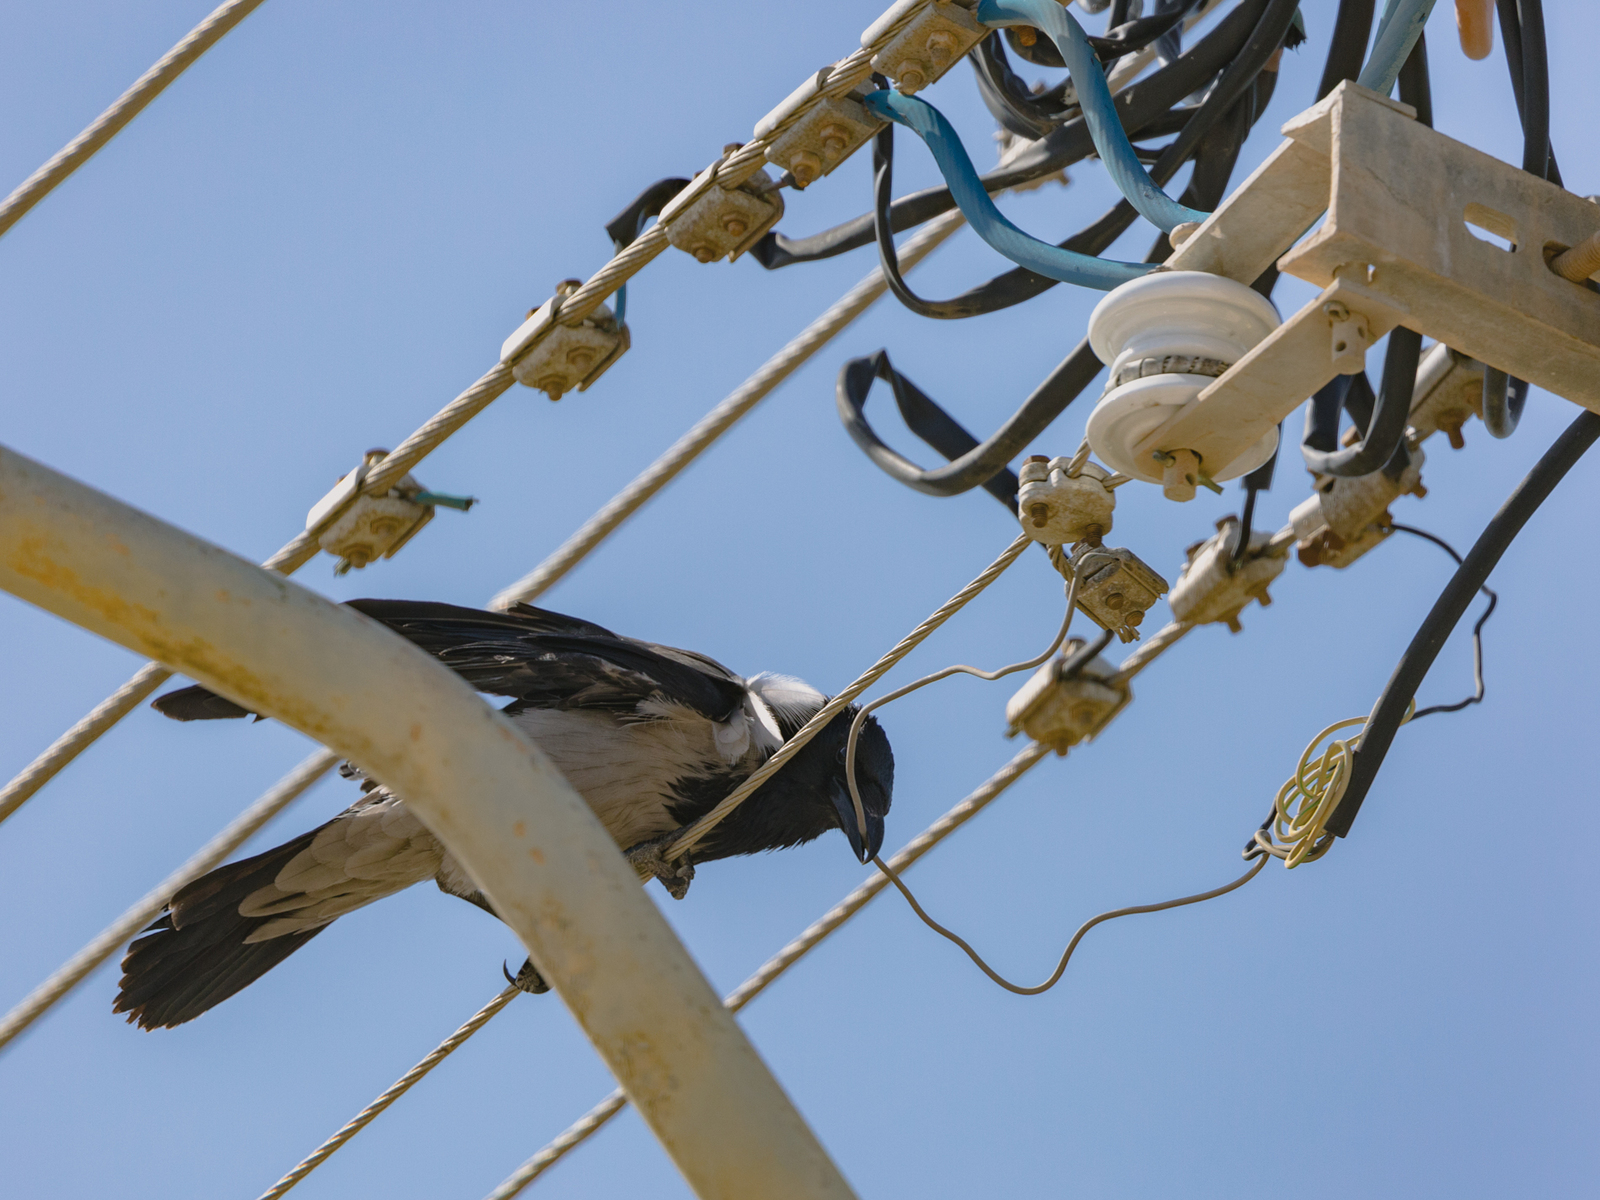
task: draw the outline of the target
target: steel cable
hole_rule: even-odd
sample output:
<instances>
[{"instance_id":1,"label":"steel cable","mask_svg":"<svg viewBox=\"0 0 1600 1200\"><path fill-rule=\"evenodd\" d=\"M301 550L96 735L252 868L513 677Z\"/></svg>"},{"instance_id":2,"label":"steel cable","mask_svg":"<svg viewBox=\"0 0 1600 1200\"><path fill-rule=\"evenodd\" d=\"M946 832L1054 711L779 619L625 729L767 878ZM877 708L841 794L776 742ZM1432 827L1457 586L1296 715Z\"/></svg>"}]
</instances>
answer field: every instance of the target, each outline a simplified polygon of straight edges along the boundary
<instances>
[{"instance_id":1,"label":"steel cable","mask_svg":"<svg viewBox=\"0 0 1600 1200\"><path fill-rule=\"evenodd\" d=\"M0 202L0 236L6 232L33 207L105 145L196 60L261 4L263 0L231 0L219 6L130 86L107 110Z\"/></svg>"}]
</instances>

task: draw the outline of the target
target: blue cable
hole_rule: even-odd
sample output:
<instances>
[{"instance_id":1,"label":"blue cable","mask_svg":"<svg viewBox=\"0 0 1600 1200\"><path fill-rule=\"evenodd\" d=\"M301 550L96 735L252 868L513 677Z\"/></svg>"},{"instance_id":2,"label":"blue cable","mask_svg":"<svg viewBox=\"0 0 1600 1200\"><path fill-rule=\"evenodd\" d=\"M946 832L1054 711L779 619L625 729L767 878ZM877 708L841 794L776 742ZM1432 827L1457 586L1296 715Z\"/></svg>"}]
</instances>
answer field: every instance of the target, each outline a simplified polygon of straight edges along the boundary
<instances>
[{"instance_id":1,"label":"blue cable","mask_svg":"<svg viewBox=\"0 0 1600 1200\"><path fill-rule=\"evenodd\" d=\"M1392 88L1401 68L1412 51L1434 6L1435 0L1390 0L1379 28L1372 52L1357 81L1359 85L1387 96Z\"/></svg>"},{"instance_id":2,"label":"blue cable","mask_svg":"<svg viewBox=\"0 0 1600 1200\"><path fill-rule=\"evenodd\" d=\"M1102 68L1081 26L1057 0L981 0L975 14L980 23L992 27L1024 25L1041 29L1052 39L1066 64L1095 147L1116 186L1140 214L1167 233L1181 223L1204 221L1209 214L1191 209L1169 198L1142 167L1120 122Z\"/></svg>"},{"instance_id":3,"label":"blue cable","mask_svg":"<svg viewBox=\"0 0 1600 1200\"><path fill-rule=\"evenodd\" d=\"M925 101L890 90L871 92L862 103L871 113L910 128L927 144L959 208L978 236L1007 258L1046 278L1105 291L1158 269L1155 264L1135 264L1102 259L1063 249L1028 235L1008 220L991 200L955 131L941 113Z\"/></svg>"}]
</instances>

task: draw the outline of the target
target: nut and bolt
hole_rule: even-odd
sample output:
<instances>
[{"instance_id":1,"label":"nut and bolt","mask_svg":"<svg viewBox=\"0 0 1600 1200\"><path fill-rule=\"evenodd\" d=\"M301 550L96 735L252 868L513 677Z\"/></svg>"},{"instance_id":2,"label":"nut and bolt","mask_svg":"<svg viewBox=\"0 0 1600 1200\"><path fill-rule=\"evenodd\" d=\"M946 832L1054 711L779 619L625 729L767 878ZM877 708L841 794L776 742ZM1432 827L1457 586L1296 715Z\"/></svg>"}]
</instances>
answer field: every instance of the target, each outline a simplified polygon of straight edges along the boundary
<instances>
[{"instance_id":1,"label":"nut and bolt","mask_svg":"<svg viewBox=\"0 0 1600 1200\"><path fill-rule=\"evenodd\" d=\"M1323 311L1332 321L1341 322L1349 320L1350 316L1349 309L1340 301L1329 301L1323 305Z\"/></svg>"},{"instance_id":2,"label":"nut and bolt","mask_svg":"<svg viewBox=\"0 0 1600 1200\"><path fill-rule=\"evenodd\" d=\"M835 122L824 127L821 131L822 147L825 154L831 157L836 157L844 151L849 139L849 131Z\"/></svg>"},{"instance_id":3,"label":"nut and bolt","mask_svg":"<svg viewBox=\"0 0 1600 1200\"><path fill-rule=\"evenodd\" d=\"M1049 505L1043 502L1036 502L1030 506L1029 515L1035 528L1042 528L1047 525L1049 518Z\"/></svg>"},{"instance_id":4,"label":"nut and bolt","mask_svg":"<svg viewBox=\"0 0 1600 1200\"><path fill-rule=\"evenodd\" d=\"M822 162L817 155L808 151L799 151L790 158L790 170L797 184L804 188L821 176Z\"/></svg>"},{"instance_id":5,"label":"nut and bolt","mask_svg":"<svg viewBox=\"0 0 1600 1200\"><path fill-rule=\"evenodd\" d=\"M699 244L693 249L693 254L697 261L703 264L711 262L719 256L716 250L709 246L704 244Z\"/></svg>"},{"instance_id":6,"label":"nut and bolt","mask_svg":"<svg viewBox=\"0 0 1600 1200\"><path fill-rule=\"evenodd\" d=\"M933 62L937 64L944 64L949 62L953 59L957 46L956 38L950 32L941 30L930 35L926 43L928 53Z\"/></svg>"},{"instance_id":7,"label":"nut and bolt","mask_svg":"<svg viewBox=\"0 0 1600 1200\"><path fill-rule=\"evenodd\" d=\"M595 362L597 355L594 348L586 346L579 346L569 350L565 357L567 363L581 370L587 370Z\"/></svg>"},{"instance_id":8,"label":"nut and bolt","mask_svg":"<svg viewBox=\"0 0 1600 1200\"><path fill-rule=\"evenodd\" d=\"M748 224L744 219L736 215L728 215L721 220L722 228L731 236L736 238L744 236L748 229Z\"/></svg>"},{"instance_id":9,"label":"nut and bolt","mask_svg":"<svg viewBox=\"0 0 1600 1200\"><path fill-rule=\"evenodd\" d=\"M908 63L902 66L897 82L898 89L903 94L909 94L922 89L928 84L927 72L918 65Z\"/></svg>"}]
</instances>

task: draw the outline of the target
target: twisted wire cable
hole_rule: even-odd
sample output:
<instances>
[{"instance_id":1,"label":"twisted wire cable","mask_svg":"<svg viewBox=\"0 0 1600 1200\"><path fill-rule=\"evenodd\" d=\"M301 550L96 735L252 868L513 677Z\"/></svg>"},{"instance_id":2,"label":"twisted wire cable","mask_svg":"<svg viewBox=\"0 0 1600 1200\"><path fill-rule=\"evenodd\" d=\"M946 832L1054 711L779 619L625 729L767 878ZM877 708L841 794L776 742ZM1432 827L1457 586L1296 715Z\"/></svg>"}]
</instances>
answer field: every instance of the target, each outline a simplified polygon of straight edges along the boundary
<instances>
[{"instance_id":1,"label":"twisted wire cable","mask_svg":"<svg viewBox=\"0 0 1600 1200\"><path fill-rule=\"evenodd\" d=\"M931 614L854 681L830 700L798 731L740 785L671 843L664 852L669 859L680 857L689 851L824 728L857 697L997 578L1033 543L1026 534L1021 534L989 567Z\"/></svg>"},{"instance_id":2,"label":"twisted wire cable","mask_svg":"<svg viewBox=\"0 0 1600 1200\"><path fill-rule=\"evenodd\" d=\"M446 1039L263 1194L259 1200L279 1200L319 1165L344 1145L486 1024L519 994L520 990L513 982L501 991Z\"/></svg>"},{"instance_id":3,"label":"twisted wire cable","mask_svg":"<svg viewBox=\"0 0 1600 1200\"><path fill-rule=\"evenodd\" d=\"M98 151L206 51L261 4L263 0L229 0L216 9L142 75L100 116L10 193L0 204L0 236L10 229L18 220Z\"/></svg>"},{"instance_id":4,"label":"twisted wire cable","mask_svg":"<svg viewBox=\"0 0 1600 1200\"><path fill-rule=\"evenodd\" d=\"M0 822L5 819L171 676L157 664L147 664L137 675L39 755L0 792ZM808 103L798 107L764 137L753 140L721 162L716 171L703 172L683 195L685 202L714 184L733 188L760 168L766 148L824 99L847 94L871 75L870 58L922 12L923 5L910 9L869 46L859 49L826 70L826 83ZM361 494L380 494L512 386L512 363L498 362L376 465L363 483ZM665 234L670 218L654 225L615 256L561 304L560 319L568 324L581 320L669 245ZM299 533L263 565L289 575L318 554L317 529ZM241 19L253 5L239 0L214 12L202 29L226 10ZM344 509L326 513L326 524L338 519ZM223 27L207 45L227 31Z\"/></svg>"},{"instance_id":5,"label":"twisted wire cable","mask_svg":"<svg viewBox=\"0 0 1600 1200\"><path fill-rule=\"evenodd\" d=\"M881 268L875 268L686 432L670 448L589 519L531 572L493 597L489 607L503 611L518 603L532 602L565 575L792 374L883 295L887 285ZM899 253L906 270L924 258L965 222L958 210L951 210L925 225Z\"/></svg>"}]
</instances>

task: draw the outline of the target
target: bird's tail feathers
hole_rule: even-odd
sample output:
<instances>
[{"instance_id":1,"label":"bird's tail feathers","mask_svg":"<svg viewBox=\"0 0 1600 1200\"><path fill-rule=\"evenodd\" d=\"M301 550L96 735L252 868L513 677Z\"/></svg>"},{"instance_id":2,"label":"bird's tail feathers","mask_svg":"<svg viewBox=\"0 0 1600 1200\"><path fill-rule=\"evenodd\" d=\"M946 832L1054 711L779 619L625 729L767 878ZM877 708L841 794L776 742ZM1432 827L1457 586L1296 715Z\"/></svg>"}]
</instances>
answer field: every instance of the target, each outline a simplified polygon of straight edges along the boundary
<instances>
[{"instance_id":1,"label":"bird's tail feathers","mask_svg":"<svg viewBox=\"0 0 1600 1200\"><path fill-rule=\"evenodd\" d=\"M128 1020L146 1029L176 1026L191 1020L247 986L323 930L325 925L252 943L244 939L273 918L240 916L239 906L248 895L272 883L284 866L311 843L315 830L262 854L220 867L174 894L166 913L129 946L122 961L122 980L112 1011L128 1014Z\"/></svg>"}]
</instances>

